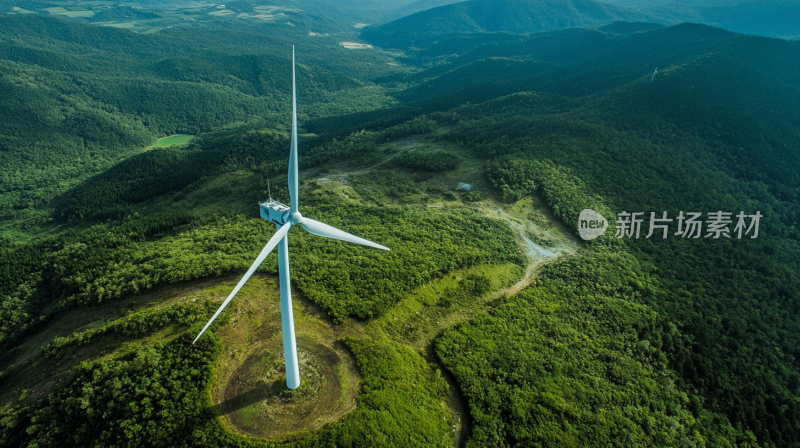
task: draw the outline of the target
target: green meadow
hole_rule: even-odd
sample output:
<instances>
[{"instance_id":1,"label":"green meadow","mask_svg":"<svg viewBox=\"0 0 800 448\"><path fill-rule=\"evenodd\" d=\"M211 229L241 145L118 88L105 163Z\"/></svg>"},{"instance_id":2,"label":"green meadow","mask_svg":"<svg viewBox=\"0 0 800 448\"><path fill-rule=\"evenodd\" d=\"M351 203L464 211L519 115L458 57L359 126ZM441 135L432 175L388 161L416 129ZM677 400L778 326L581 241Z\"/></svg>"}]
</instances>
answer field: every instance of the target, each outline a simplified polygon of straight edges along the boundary
<instances>
[{"instance_id":1,"label":"green meadow","mask_svg":"<svg viewBox=\"0 0 800 448\"><path fill-rule=\"evenodd\" d=\"M165 137L160 139L156 142L155 147L160 148L172 146L178 146L187 144L194 136L186 134L176 134L171 136Z\"/></svg>"}]
</instances>

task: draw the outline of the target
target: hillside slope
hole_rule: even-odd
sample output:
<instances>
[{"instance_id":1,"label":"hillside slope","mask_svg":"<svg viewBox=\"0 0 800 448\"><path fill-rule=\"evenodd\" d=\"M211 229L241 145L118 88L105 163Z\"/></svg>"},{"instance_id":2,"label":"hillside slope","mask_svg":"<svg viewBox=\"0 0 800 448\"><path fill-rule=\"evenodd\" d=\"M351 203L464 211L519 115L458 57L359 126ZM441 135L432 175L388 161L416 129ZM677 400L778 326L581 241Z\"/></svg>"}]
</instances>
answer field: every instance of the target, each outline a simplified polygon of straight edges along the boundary
<instances>
[{"instance_id":1,"label":"hillside slope","mask_svg":"<svg viewBox=\"0 0 800 448\"><path fill-rule=\"evenodd\" d=\"M176 29L153 35L38 14L10 15L0 14L0 88L4 103L0 119L0 216L23 218L77 182L139 152L160 137L177 133L198 134L229 125L256 121L279 123L274 114L287 109L291 90L291 44L300 40L298 73L300 98L308 107L303 113L324 114L351 108L376 107L375 100L386 100L381 90L342 73L355 73L369 77L364 67L379 66L365 62L380 60L381 55L355 55L331 40L318 40L296 33L278 37L260 32L258 28L245 27L235 30L217 28L212 32L194 29Z\"/></svg>"},{"instance_id":2,"label":"hillside slope","mask_svg":"<svg viewBox=\"0 0 800 448\"><path fill-rule=\"evenodd\" d=\"M441 64L413 76L423 81L400 96L408 101L452 104L485 99L531 90L573 97L593 96L595 103L605 110L629 113L632 117L645 113L665 118L686 129L726 142L726 156L737 163L739 175L766 182L778 178L792 185L800 185L795 168L800 160L792 142L800 140L796 124L800 116L800 83L794 74L800 72L800 43L740 35L696 24L685 24L622 36L586 30L566 30L518 39L475 45L474 39L446 41L425 49L419 55L438 54L458 50L459 44L467 51L445 59L451 64ZM757 177L750 168L759 165L767 177ZM652 76L655 66L659 72ZM779 159L789 163L775 163Z\"/></svg>"}]
</instances>

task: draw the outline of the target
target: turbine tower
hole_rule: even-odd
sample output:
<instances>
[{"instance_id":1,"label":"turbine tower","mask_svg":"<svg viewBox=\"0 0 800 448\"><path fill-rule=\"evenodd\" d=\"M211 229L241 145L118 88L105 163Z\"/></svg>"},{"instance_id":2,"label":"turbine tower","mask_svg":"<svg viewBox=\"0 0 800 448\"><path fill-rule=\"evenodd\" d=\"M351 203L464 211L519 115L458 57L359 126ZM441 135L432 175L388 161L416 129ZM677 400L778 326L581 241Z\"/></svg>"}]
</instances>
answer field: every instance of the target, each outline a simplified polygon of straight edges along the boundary
<instances>
[{"instance_id":1,"label":"turbine tower","mask_svg":"<svg viewBox=\"0 0 800 448\"><path fill-rule=\"evenodd\" d=\"M270 198L265 202L259 204L261 217L276 224L277 230L246 273L193 342L197 341L224 309L273 249L278 249L282 328L287 380L287 385L291 390L300 386L300 381L291 296L288 244L288 233L291 227L300 224L307 232L320 236L363 245L385 250L391 250L385 247L350 234L318 221L303 217L299 211L299 203L296 96L294 57L294 46L293 49L293 95L292 128L288 175L289 192L291 205L287 206Z\"/></svg>"}]
</instances>

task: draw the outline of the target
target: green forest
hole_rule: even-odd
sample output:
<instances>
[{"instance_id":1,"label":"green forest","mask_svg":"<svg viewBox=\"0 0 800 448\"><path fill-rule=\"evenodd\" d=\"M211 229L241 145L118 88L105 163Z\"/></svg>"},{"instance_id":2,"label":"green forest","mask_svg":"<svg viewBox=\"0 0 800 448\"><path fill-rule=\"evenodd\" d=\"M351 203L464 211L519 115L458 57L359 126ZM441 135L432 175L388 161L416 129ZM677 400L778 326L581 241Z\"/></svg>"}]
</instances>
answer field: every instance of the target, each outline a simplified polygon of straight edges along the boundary
<instances>
[{"instance_id":1,"label":"green forest","mask_svg":"<svg viewBox=\"0 0 800 448\"><path fill-rule=\"evenodd\" d=\"M800 42L743 35L695 23L666 26L619 22L621 11L608 7L558 25L564 10L525 5L493 11L520 17L514 29L495 29L478 2L423 12L411 29L412 16L378 27L363 26L377 13L305 2L297 10L240 0L222 8L191 5L138 7L25 0L0 12L0 446L441 447L800 447L800 77ZM238 296L195 345L192 341L276 229L258 215L258 203L270 196L288 204L287 171L291 127L291 45L296 44L302 214L390 248L386 253L293 230L289 243L300 349L320 344L338 353L336 360L308 350L303 362L327 364L343 399L307 411L326 423L277 436L257 436L245 429L266 395L289 407L316 392L264 383L235 400L221 395L250 359L269 359L268 344L281 328L269 319L279 260L270 254L258 270L264 290ZM580 238L578 217L585 208L599 212L611 225L604 235L587 242ZM699 212L704 227L697 239L679 232L677 216ZM730 234L712 237L709 223L714 212L731 212ZM642 212L641 234L617 234L620 216ZM757 239L751 229L738 238L734 227L738 213L760 216ZM649 235L652 215L672 218L667 232ZM178 146L158 147L156 140L175 134L194 136ZM340 43L364 41L375 47L354 50Z\"/></svg>"},{"instance_id":2,"label":"green forest","mask_svg":"<svg viewBox=\"0 0 800 448\"><path fill-rule=\"evenodd\" d=\"M159 137L178 133L195 135L232 126L249 126L283 129L290 123L285 119L290 91L290 54L249 54L245 41L263 48L285 47L291 38L256 28L225 30L218 37L192 28L155 35L140 35L110 27L87 26L37 15L4 15L0 16L0 87L4 107L0 111L0 160L2 184L0 211L8 221L39 223L48 219L36 210L91 176L105 171L117 163L139 153ZM381 73L369 68L377 58L346 54L340 46L312 41L298 52L314 55L298 67L300 99L317 105L310 116L348 113L380 107L390 102L384 90L368 80ZM366 82L343 74L357 69ZM212 45L219 53L206 51Z\"/></svg>"}]
</instances>

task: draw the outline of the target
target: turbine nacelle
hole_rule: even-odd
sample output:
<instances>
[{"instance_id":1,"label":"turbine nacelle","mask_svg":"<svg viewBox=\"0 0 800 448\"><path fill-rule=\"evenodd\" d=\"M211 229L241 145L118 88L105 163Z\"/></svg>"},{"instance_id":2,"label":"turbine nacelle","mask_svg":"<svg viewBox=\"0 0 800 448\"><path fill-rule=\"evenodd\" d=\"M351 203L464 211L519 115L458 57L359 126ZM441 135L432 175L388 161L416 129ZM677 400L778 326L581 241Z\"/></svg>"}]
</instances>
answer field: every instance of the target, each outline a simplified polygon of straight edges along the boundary
<instances>
[{"instance_id":1,"label":"turbine nacelle","mask_svg":"<svg viewBox=\"0 0 800 448\"><path fill-rule=\"evenodd\" d=\"M260 214L262 218L272 222L278 226L282 226L290 222L291 216L290 206L271 199L259 204Z\"/></svg>"},{"instance_id":2,"label":"turbine nacelle","mask_svg":"<svg viewBox=\"0 0 800 448\"><path fill-rule=\"evenodd\" d=\"M271 199L261 203L259 203L260 213L261 217L280 226L282 226L288 223L295 225L301 224L304 219L302 215L299 211L292 213L290 206Z\"/></svg>"}]
</instances>

